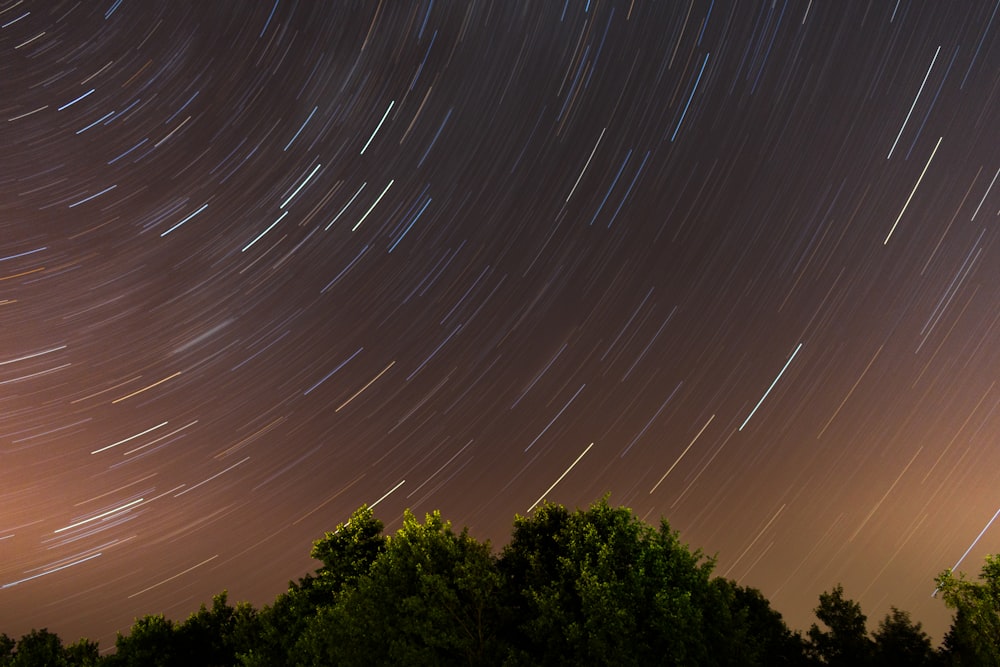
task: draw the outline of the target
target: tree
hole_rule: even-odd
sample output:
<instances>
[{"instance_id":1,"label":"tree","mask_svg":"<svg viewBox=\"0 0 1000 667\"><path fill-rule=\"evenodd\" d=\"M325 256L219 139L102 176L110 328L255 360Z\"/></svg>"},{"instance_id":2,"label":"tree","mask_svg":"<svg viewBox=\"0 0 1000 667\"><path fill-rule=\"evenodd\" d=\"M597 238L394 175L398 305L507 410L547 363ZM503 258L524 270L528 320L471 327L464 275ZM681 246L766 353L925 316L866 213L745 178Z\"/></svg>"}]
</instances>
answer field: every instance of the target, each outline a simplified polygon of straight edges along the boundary
<instances>
[{"instance_id":1,"label":"tree","mask_svg":"<svg viewBox=\"0 0 1000 667\"><path fill-rule=\"evenodd\" d=\"M656 530L640 521L626 508L611 508L606 498L587 509L570 513L560 505L543 504L529 517L516 517L511 543L503 550L499 563L507 591L505 631L514 662L556 664L712 664L713 649L706 636L713 631L723 634L727 629L718 623L723 604L709 582L713 562L682 545L664 520Z\"/></svg>"},{"instance_id":2,"label":"tree","mask_svg":"<svg viewBox=\"0 0 1000 667\"><path fill-rule=\"evenodd\" d=\"M13 656L13 651L16 646L16 640L15 640L4 633L0 633L0 666L5 666L9 664Z\"/></svg>"},{"instance_id":3,"label":"tree","mask_svg":"<svg viewBox=\"0 0 1000 667\"><path fill-rule=\"evenodd\" d=\"M230 605L225 590L180 624L156 614L137 619L127 635L118 634L115 654L100 658L97 643L84 639L68 646L47 629L33 630L16 641L0 633L0 667L39 665L62 667L157 665L270 667L284 665L635 665L658 664L731 667L818 665L862 667L946 665L1000 667L1000 556L988 556L978 582L946 570L936 580L946 604L956 612L942 651L936 653L926 632L905 612L893 607L870 636L859 604L845 597L841 585L820 595L814 623L804 637L790 630L760 591L712 575L714 560L682 543L664 519L655 527L638 519L629 508L609 506L607 497L582 511L544 502L529 517L515 517L511 540L499 554L432 512L421 522L407 510L397 533L384 536L382 524L365 505L312 545L311 555L321 563L316 571L294 582L259 612L247 603Z\"/></svg>"},{"instance_id":4,"label":"tree","mask_svg":"<svg viewBox=\"0 0 1000 667\"><path fill-rule=\"evenodd\" d=\"M175 641L180 662L188 666L203 665L207 666L235 664L238 655L249 651L252 647L256 630L256 611L246 602L233 607L229 605L227 591L214 596L211 609L206 608L204 604L181 625L175 627Z\"/></svg>"},{"instance_id":5,"label":"tree","mask_svg":"<svg viewBox=\"0 0 1000 667\"><path fill-rule=\"evenodd\" d=\"M986 557L980 576L981 583L967 580L963 573L956 574L946 569L936 580L937 586L947 606L955 610L952 626L945 638L945 652L947 660L953 665L992 667L1000 666L1000 555L991 555Z\"/></svg>"},{"instance_id":6,"label":"tree","mask_svg":"<svg viewBox=\"0 0 1000 667\"><path fill-rule=\"evenodd\" d=\"M4 634L0 634L0 666L5 667L91 667L98 664L100 660L97 643L83 638L73 644L64 647L61 638L44 628L40 630L32 630L16 641Z\"/></svg>"},{"instance_id":7,"label":"tree","mask_svg":"<svg viewBox=\"0 0 1000 667\"><path fill-rule=\"evenodd\" d=\"M354 575L360 569L348 563L346 580L342 569L331 572L337 581L345 581L335 605L321 609L309 624L294 654L302 664L340 664L475 665L499 663L495 604L501 581L488 543L476 542L465 529L457 535L438 512L426 515L423 525L407 510L401 529L378 547L364 539L362 555L377 553L366 574ZM360 531L370 536L372 531Z\"/></svg>"},{"instance_id":8,"label":"tree","mask_svg":"<svg viewBox=\"0 0 1000 667\"><path fill-rule=\"evenodd\" d=\"M32 630L18 640L13 657L8 664L12 667L36 667L44 665L48 667L66 667L67 663L61 640L57 635L44 628L40 630Z\"/></svg>"},{"instance_id":9,"label":"tree","mask_svg":"<svg viewBox=\"0 0 1000 667\"><path fill-rule=\"evenodd\" d=\"M386 538L382 535L383 525L373 514L369 507L364 505L355 511L347 522L337 525L334 531L327 533L313 544L311 556L323 563L316 572L289 584L288 590L276 598L273 604L262 609L256 619L257 636L254 644L240 654L243 664L249 667L270 667L295 664L295 647L313 618L328 616L323 610L333 605L341 591L367 572L377 557L384 549Z\"/></svg>"},{"instance_id":10,"label":"tree","mask_svg":"<svg viewBox=\"0 0 1000 667\"><path fill-rule=\"evenodd\" d=\"M935 665L938 657L932 646L931 638L923 631L920 622L914 624L907 612L891 607L891 610L879 624L877 631L873 634L874 646L874 664L887 667L917 667Z\"/></svg>"},{"instance_id":11,"label":"tree","mask_svg":"<svg viewBox=\"0 0 1000 667\"><path fill-rule=\"evenodd\" d=\"M65 647L64 651L67 667L94 667L100 663L99 647L97 642L92 641L85 638L81 638L76 642Z\"/></svg>"},{"instance_id":12,"label":"tree","mask_svg":"<svg viewBox=\"0 0 1000 667\"><path fill-rule=\"evenodd\" d=\"M238 656L245 667L279 667L283 665L294 665L290 658L294 647L311 618L318 614L317 595L313 590L314 577L308 576L297 582L289 582L289 588L285 593L279 594L271 605L266 605L257 615L257 632L254 643Z\"/></svg>"},{"instance_id":13,"label":"tree","mask_svg":"<svg viewBox=\"0 0 1000 667\"><path fill-rule=\"evenodd\" d=\"M733 653L727 656L729 663L740 665L790 666L806 664L804 643L800 634L791 631L783 620L781 614L772 608L769 602L759 590L741 586L731 580L716 578L712 582L719 590L729 612L730 623L729 638L726 643L733 648Z\"/></svg>"},{"instance_id":14,"label":"tree","mask_svg":"<svg viewBox=\"0 0 1000 667\"><path fill-rule=\"evenodd\" d=\"M108 658L108 664L114 667L168 667L179 663L178 647L173 622L159 613L136 619L128 635L118 634L116 640L116 653Z\"/></svg>"},{"instance_id":15,"label":"tree","mask_svg":"<svg viewBox=\"0 0 1000 667\"><path fill-rule=\"evenodd\" d=\"M353 583L361 576L367 573L378 556L384 551L387 540L382 533L384 526L382 522L375 518L372 511L366 504L354 512L347 523L338 525L335 531L326 533L324 537L314 543L311 552L313 558L322 562L322 566L317 570L318 586L335 594L346 585Z\"/></svg>"},{"instance_id":16,"label":"tree","mask_svg":"<svg viewBox=\"0 0 1000 667\"><path fill-rule=\"evenodd\" d=\"M820 594L819 605L814 611L816 617L828 627L829 631L823 631L814 623L807 633L809 641L808 653L822 664L834 666L855 667L872 664L874 645L867 635L866 617L862 612L859 604L844 597L843 587L839 585L830 592Z\"/></svg>"}]
</instances>

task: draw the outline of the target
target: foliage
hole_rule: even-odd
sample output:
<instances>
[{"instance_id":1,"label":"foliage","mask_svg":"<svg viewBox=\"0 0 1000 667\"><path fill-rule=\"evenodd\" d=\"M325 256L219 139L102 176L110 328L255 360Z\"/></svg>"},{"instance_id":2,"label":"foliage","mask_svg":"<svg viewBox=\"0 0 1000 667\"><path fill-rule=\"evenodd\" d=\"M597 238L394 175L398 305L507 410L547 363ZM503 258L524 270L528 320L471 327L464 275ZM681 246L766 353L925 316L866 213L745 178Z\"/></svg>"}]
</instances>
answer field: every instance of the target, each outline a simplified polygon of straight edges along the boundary
<instances>
[{"instance_id":1,"label":"foliage","mask_svg":"<svg viewBox=\"0 0 1000 667\"><path fill-rule=\"evenodd\" d=\"M116 653L109 660L109 664L115 667L168 667L179 663L182 650L175 637L174 622L159 614L146 616L135 620L128 635L118 634L116 640Z\"/></svg>"},{"instance_id":2,"label":"foliage","mask_svg":"<svg viewBox=\"0 0 1000 667\"><path fill-rule=\"evenodd\" d=\"M312 577L307 577L298 583L290 582L288 591L277 596L273 604L265 606L256 616L257 633L252 643L238 656L242 664L248 667L276 667L293 664L289 660L294 645L310 618L317 613L317 605L312 599Z\"/></svg>"},{"instance_id":3,"label":"foliage","mask_svg":"<svg viewBox=\"0 0 1000 667\"><path fill-rule=\"evenodd\" d=\"M347 523L338 525L334 532L327 532L324 537L314 543L310 555L323 564L317 571L317 584L321 589L335 593L367 573L378 556L385 550L387 539L382 533L384 526L382 522L375 518L371 509L365 505L354 512Z\"/></svg>"},{"instance_id":4,"label":"foliage","mask_svg":"<svg viewBox=\"0 0 1000 667\"><path fill-rule=\"evenodd\" d=\"M57 635L44 628L40 630L32 630L18 640L14 654L9 663L13 667L32 667L36 665L50 665L56 667L62 667L68 665L61 640Z\"/></svg>"},{"instance_id":5,"label":"foliage","mask_svg":"<svg viewBox=\"0 0 1000 667\"><path fill-rule=\"evenodd\" d=\"M815 623L811 626L807 634L809 642L807 647L810 655L825 665L851 667L859 667L872 664L874 649L873 642L867 637L866 617L862 612L859 604L844 597L843 587L839 585L830 592L820 594L819 605L814 611L817 618L827 626L828 630L822 630Z\"/></svg>"},{"instance_id":6,"label":"foliage","mask_svg":"<svg viewBox=\"0 0 1000 667\"><path fill-rule=\"evenodd\" d=\"M952 627L945 639L945 655L950 665L993 667L1000 666L1000 555L987 556L979 577L981 582L968 581L962 573L956 575L950 570L944 571L936 580L937 586L947 606L955 610Z\"/></svg>"},{"instance_id":7,"label":"foliage","mask_svg":"<svg viewBox=\"0 0 1000 667\"><path fill-rule=\"evenodd\" d=\"M821 594L819 606L815 610L816 616L828 629L824 631L814 624L808 632L807 654L816 662L823 665L898 667L927 667L939 664L939 655L933 648L929 636L924 632L920 623L913 623L908 613L892 607L890 611L880 622L876 631L869 637L864 615L858 603L844 597L843 588L838 585L833 591Z\"/></svg>"},{"instance_id":8,"label":"foliage","mask_svg":"<svg viewBox=\"0 0 1000 667\"><path fill-rule=\"evenodd\" d=\"M386 538L382 535L383 525L373 514L370 508L364 505L355 511L347 522L337 525L334 531L328 532L312 545L311 556L322 563L314 575L307 575L296 582L289 582L289 589L277 597L272 605L265 606L256 618L257 638L239 654L242 664L248 667L274 667L282 665L296 665L309 658L300 655L301 649L296 648L310 624L327 615L327 609L335 603L338 595L344 587L356 583L359 577L366 573L385 546Z\"/></svg>"},{"instance_id":9,"label":"foliage","mask_svg":"<svg viewBox=\"0 0 1000 667\"><path fill-rule=\"evenodd\" d=\"M874 645L874 664L887 667L914 667L937 665L938 657L933 648L930 637L923 631L920 623L913 623L908 613L893 607L879 624L877 631L873 635Z\"/></svg>"},{"instance_id":10,"label":"foliage","mask_svg":"<svg viewBox=\"0 0 1000 667\"><path fill-rule=\"evenodd\" d=\"M118 633L113 653L101 657L96 643L83 639L68 646L47 629L33 630L16 641L0 633L0 667L39 665L62 667L116 666L317 665L636 665L655 664L720 666L865 665L923 667L942 665L1000 667L1000 555L987 558L978 582L947 570L936 579L945 603L956 612L942 649L935 651L926 632L905 612L893 607L870 635L861 605L847 598L841 585L820 595L814 623L804 637L790 630L760 591L712 575L714 560L684 545L664 519L655 527L642 522L627 508L609 506L606 497L585 510L569 511L561 505L543 504L527 517L516 516L510 542L497 554L463 530L458 532L435 511L421 521L407 511L398 532L383 535L383 525L366 506L313 544L311 555L321 564L258 612L246 602L231 606L225 590L180 624L157 614L136 619L128 634Z\"/></svg>"},{"instance_id":11,"label":"foliage","mask_svg":"<svg viewBox=\"0 0 1000 667\"><path fill-rule=\"evenodd\" d=\"M519 662L541 661L550 664L648 664L652 661L692 664L704 662L709 654L703 631L708 627L701 602L710 602L709 580L712 564L683 546L664 521L657 530L639 521L628 509L610 507L605 499L585 511L570 513L563 507L545 503L530 517L516 517L511 543L503 550L499 563L508 591L509 640Z\"/></svg>"},{"instance_id":12,"label":"foliage","mask_svg":"<svg viewBox=\"0 0 1000 667\"><path fill-rule=\"evenodd\" d=\"M76 642L65 647L64 651L67 667L94 667L101 664L98 643L85 638L81 638Z\"/></svg>"},{"instance_id":13,"label":"foliage","mask_svg":"<svg viewBox=\"0 0 1000 667\"><path fill-rule=\"evenodd\" d=\"M184 665L197 666L228 665L235 664L238 655L252 649L257 633L257 613L248 603L241 603L235 607L229 606L227 591L214 596L211 610L203 605L182 624L175 627L175 642L179 648L178 661Z\"/></svg>"},{"instance_id":14,"label":"foliage","mask_svg":"<svg viewBox=\"0 0 1000 667\"><path fill-rule=\"evenodd\" d=\"M310 623L298 647L298 657L303 664L405 664L409 665L490 664L497 659L495 599L500 585L500 580L489 545L477 542L464 531L457 535L437 511L427 515L423 525L407 511L401 528L394 536L385 539L367 573L357 577L354 585L343 590L334 606L322 609Z\"/></svg>"},{"instance_id":15,"label":"foliage","mask_svg":"<svg viewBox=\"0 0 1000 667\"><path fill-rule=\"evenodd\" d=\"M732 664L749 665L787 666L807 664L805 656L805 644L800 634L792 632L784 622L780 613L770 607L770 603L759 590L741 586L730 580L718 578L713 581L731 614L730 630L732 639L727 643L735 649L728 657Z\"/></svg>"},{"instance_id":16,"label":"foliage","mask_svg":"<svg viewBox=\"0 0 1000 667\"><path fill-rule=\"evenodd\" d=\"M0 665L8 665L13 656L13 652L16 646L16 640L15 640L4 633L0 633Z\"/></svg>"},{"instance_id":17,"label":"foliage","mask_svg":"<svg viewBox=\"0 0 1000 667\"><path fill-rule=\"evenodd\" d=\"M97 644L86 639L81 639L68 646L64 646L58 635L43 628L41 630L33 629L16 641L5 634L0 634L0 667L89 667L99 664L100 660Z\"/></svg>"}]
</instances>

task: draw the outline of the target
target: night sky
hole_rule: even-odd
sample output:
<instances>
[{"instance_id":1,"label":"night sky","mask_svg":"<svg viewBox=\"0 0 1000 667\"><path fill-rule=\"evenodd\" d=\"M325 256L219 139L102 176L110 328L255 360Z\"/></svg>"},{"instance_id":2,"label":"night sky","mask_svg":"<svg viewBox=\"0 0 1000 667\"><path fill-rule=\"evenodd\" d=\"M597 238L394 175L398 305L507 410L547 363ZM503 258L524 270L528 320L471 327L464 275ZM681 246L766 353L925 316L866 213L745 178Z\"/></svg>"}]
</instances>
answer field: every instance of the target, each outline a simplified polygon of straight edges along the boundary
<instances>
[{"instance_id":1,"label":"night sky","mask_svg":"<svg viewBox=\"0 0 1000 667\"><path fill-rule=\"evenodd\" d=\"M182 619L221 590L260 606L315 566L309 545L367 502L393 531L407 507L419 515L433 509L498 547L540 496L577 508L606 494L651 523L664 515L686 543L718 556L716 573L760 589L793 627L807 628L819 593L841 582L874 622L895 605L909 611L939 639L951 616L932 594L934 575L955 564L977 574L984 555L1000 547L1000 415L1000 1L977 2L453 1L312 2L14 1L0 5L0 631L14 636L43 625L70 641L84 634L108 647L136 616L160 612Z\"/></svg>"}]
</instances>

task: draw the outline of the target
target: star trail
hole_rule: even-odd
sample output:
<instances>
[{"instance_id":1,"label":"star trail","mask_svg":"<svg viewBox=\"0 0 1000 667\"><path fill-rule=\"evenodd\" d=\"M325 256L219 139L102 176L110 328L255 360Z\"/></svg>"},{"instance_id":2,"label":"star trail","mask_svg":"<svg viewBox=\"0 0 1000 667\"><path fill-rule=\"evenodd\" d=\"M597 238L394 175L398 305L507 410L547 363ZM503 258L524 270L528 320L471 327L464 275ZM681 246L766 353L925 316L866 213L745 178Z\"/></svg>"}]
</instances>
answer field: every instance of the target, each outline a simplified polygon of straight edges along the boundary
<instances>
[{"instance_id":1,"label":"star trail","mask_svg":"<svg viewBox=\"0 0 1000 667\"><path fill-rule=\"evenodd\" d=\"M543 500L583 507L606 494L650 522L664 515L686 543L719 557L716 572L760 589L793 627L807 628L819 593L841 582L872 620L899 606L941 638L950 614L931 594L934 575L958 561L974 573L982 556L1000 550L1000 227L1000 43L996 0L964 3L669 0L249 2L0 1L0 630L14 636L44 626L70 640L85 634L107 649L136 616L159 612L182 619L222 589L259 607L312 568L309 545L365 502L394 530L405 508L442 514L499 548L516 514Z\"/></svg>"}]
</instances>

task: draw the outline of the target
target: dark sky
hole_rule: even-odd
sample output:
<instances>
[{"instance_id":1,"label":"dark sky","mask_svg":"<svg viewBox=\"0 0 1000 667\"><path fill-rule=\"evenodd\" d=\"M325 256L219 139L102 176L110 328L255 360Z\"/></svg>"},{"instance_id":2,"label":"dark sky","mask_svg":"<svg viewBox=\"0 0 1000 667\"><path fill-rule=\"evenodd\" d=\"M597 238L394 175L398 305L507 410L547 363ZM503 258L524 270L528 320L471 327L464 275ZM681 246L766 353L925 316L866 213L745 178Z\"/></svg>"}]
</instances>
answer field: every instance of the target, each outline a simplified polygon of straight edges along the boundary
<instances>
[{"instance_id":1,"label":"dark sky","mask_svg":"<svg viewBox=\"0 0 1000 667\"><path fill-rule=\"evenodd\" d=\"M932 593L934 575L959 561L1000 507L1000 76L1000 2L764 2L672 1L320 2L14 1L0 3L0 631L15 635L43 625L71 640L84 633L108 648L137 615L160 612L182 619L220 590L261 605L312 568L309 545L365 502L394 530L405 508L433 510L498 546L541 495L575 508L608 494L650 522L664 515L687 543L718 555L717 573L761 589L794 627L807 627L819 593L841 582L874 621L894 605L909 610L939 638L950 616ZM977 574L984 554L1000 550L1000 520L984 532L960 566Z\"/></svg>"}]
</instances>

